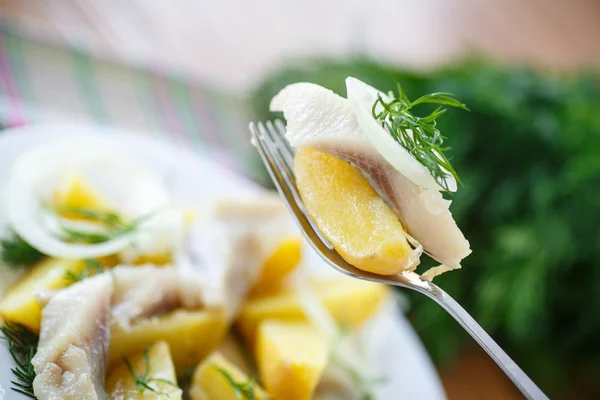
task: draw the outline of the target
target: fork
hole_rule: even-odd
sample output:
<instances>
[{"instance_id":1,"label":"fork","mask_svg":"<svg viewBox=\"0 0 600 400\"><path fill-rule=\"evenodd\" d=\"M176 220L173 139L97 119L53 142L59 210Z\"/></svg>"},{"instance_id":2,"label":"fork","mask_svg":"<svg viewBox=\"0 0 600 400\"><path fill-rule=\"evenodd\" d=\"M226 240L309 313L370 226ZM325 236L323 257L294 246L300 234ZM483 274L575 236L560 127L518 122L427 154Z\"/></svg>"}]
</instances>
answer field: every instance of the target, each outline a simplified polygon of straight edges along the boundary
<instances>
[{"instance_id":1,"label":"fork","mask_svg":"<svg viewBox=\"0 0 600 400\"><path fill-rule=\"evenodd\" d=\"M390 276L384 276L360 270L346 262L335 250L332 244L326 239L308 216L296 186L293 165L294 152L285 138L286 127L281 120L268 121L264 124L251 122L249 126L253 141L277 189L291 212L294 219L313 249L332 267L338 271L355 278L407 288L428 296L446 310L475 340L489 355L529 400L549 399L536 385L496 343L474 319L453 298L432 282L421 279L419 275L413 272L404 272Z\"/></svg>"}]
</instances>

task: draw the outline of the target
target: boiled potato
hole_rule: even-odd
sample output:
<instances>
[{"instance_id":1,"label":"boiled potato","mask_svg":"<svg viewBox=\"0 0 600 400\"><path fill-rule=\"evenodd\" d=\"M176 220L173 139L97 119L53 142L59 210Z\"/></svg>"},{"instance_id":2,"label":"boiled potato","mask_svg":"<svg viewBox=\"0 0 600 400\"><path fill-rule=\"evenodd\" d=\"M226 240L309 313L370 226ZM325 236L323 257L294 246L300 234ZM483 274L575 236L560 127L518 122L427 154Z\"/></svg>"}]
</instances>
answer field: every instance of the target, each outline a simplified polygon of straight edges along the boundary
<instances>
[{"instance_id":1,"label":"boiled potato","mask_svg":"<svg viewBox=\"0 0 600 400\"><path fill-rule=\"evenodd\" d=\"M250 378L235 365L227 359L219 352L215 352L202 362L195 371L189 393L192 400L237 400L240 398L237 394L235 385L237 385L238 391L245 399L253 398L257 400L266 400L270 398L264 390L255 382L250 380Z\"/></svg>"},{"instance_id":2,"label":"boiled potato","mask_svg":"<svg viewBox=\"0 0 600 400\"><path fill-rule=\"evenodd\" d=\"M58 189L54 192L53 199L54 205L58 207L73 208L79 208L97 210L101 210L106 209L106 207L98 196L80 176L72 176L62 182ZM82 218L77 215L71 215L68 213L63 213L64 216L68 218Z\"/></svg>"},{"instance_id":3,"label":"boiled potato","mask_svg":"<svg viewBox=\"0 0 600 400\"><path fill-rule=\"evenodd\" d=\"M299 264L301 259L302 245L302 239L297 236L292 236L282 240L277 246L271 255L267 259L262 266L260 278L253 288L253 293L266 293L275 290L284 279L291 274Z\"/></svg>"},{"instance_id":4,"label":"boiled potato","mask_svg":"<svg viewBox=\"0 0 600 400\"><path fill-rule=\"evenodd\" d=\"M377 311L385 300L389 289L384 285L368 282L347 277L341 276L314 282L314 289L317 295L338 323L352 327L357 327ZM251 347L253 346L257 329L261 321L268 319L291 321L305 319L304 314L299 296L293 288L284 288L274 293L250 298L242 309L238 317L237 326Z\"/></svg>"},{"instance_id":5,"label":"boiled potato","mask_svg":"<svg viewBox=\"0 0 600 400\"><path fill-rule=\"evenodd\" d=\"M308 213L320 231L331 243L343 259L352 265L362 270L384 275L392 275L407 270L414 270L419 261L414 259L413 251L407 240L406 234L397 216L373 188L360 171L344 161L329 154L310 148L299 148L294 156L294 169L298 190Z\"/></svg>"},{"instance_id":6,"label":"boiled potato","mask_svg":"<svg viewBox=\"0 0 600 400\"><path fill-rule=\"evenodd\" d=\"M108 371L105 387L110 400L157 400L166 398L176 400L182 399L183 392L178 386L174 367L168 343L160 341L144 350L126 358L129 365L123 359ZM138 386L128 366L132 367L135 377L144 381L151 389Z\"/></svg>"},{"instance_id":7,"label":"boiled potato","mask_svg":"<svg viewBox=\"0 0 600 400\"><path fill-rule=\"evenodd\" d=\"M305 322L291 322L267 320L261 323L258 332L256 351L256 357L261 379L267 390L275 399L296 400L308 400L312 398L313 393L328 362L328 347L326 339L322 334L309 324Z\"/></svg>"},{"instance_id":8,"label":"boiled potato","mask_svg":"<svg viewBox=\"0 0 600 400\"><path fill-rule=\"evenodd\" d=\"M36 298L37 294L68 286L71 282L65 278L67 272L80 273L85 266L83 261L57 259L46 259L37 264L15 285L9 289L4 297L0 302L0 314L4 320L24 326L35 333L39 333L41 320L41 314L42 308Z\"/></svg>"},{"instance_id":9,"label":"boiled potato","mask_svg":"<svg viewBox=\"0 0 600 400\"><path fill-rule=\"evenodd\" d=\"M220 311L212 310L184 310L180 309L160 316L141 320L135 323L128 329L115 325L111 327L109 358L110 365L135 352L143 351L147 347L158 341L163 340L169 344L173 360L178 376L185 374L220 344L227 331L227 324L224 316Z\"/></svg>"}]
</instances>

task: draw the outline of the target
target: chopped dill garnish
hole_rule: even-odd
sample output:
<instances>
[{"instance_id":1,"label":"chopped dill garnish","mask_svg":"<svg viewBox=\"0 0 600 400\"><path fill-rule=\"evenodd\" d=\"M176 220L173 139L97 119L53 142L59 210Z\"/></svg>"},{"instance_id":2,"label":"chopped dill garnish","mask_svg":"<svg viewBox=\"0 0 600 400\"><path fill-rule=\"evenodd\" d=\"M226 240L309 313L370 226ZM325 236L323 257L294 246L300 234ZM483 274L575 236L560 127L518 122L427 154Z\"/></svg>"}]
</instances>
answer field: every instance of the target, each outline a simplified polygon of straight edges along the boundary
<instances>
[{"instance_id":1,"label":"chopped dill garnish","mask_svg":"<svg viewBox=\"0 0 600 400\"><path fill-rule=\"evenodd\" d=\"M453 175L457 182L461 182L449 159L445 156L444 152L449 151L451 147L443 146L445 138L436 127L436 120L448 110L442 105L460 108L468 111L467 106L455 99L453 94L444 92L433 93L425 95L412 102L408 98L402 89L399 83L396 83L398 94L397 98L392 91L389 95L390 99L387 103L379 94L372 108L372 114L374 118L381 121L395 141L403 147L418 161L429 170L436 182L446 191L450 191L446 179ZM412 115L411 108L421 104L439 104L437 108L427 116L419 117ZM376 111L378 104L384 109L380 113Z\"/></svg>"},{"instance_id":2,"label":"chopped dill garnish","mask_svg":"<svg viewBox=\"0 0 600 400\"><path fill-rule=\"evenodd\" d=\"M37 350L38 336L23 326L18 324L13 324L6 322L4 326L0 328L5 340L7 341L9 351L16 365L11 371L15 375L16 380L11 382L13 385L12 390L28 397L35 399L33 388L33 382L36 376L31 360L34 356Z\"/></svg>"},{"instance_id":3,"label":"chopped dill garnish","mask_svg":"<svg viewBox=\"0 0 600 400\"><path fill-rule=\"evenodd\" d=\"M14 267L28 267L36 263L42 259L45 256L15 233L12 233L11 237L0 240L0 256L2 260L7 266Z\"/></svg>"},{"instance_id":4,"label":"chopped dill garnish","mask_svg":"<svg viewBox=\"0 0 600 400\"><path fill-rule=\"evenodd\" d=\"M237 400L256 400L255 392L256 388L256 381L250 378L245 382L236 382L229 372L221 367L213 363L211 366L217 370L227 381L234 391Z\"/></svg>"},{"instance_id":5,"label":"chopped dill garnish","mask_svg":"<svg viewBox=\"0 0 600 400\"><path fill-rule=\"evenodd\" d=\"M123 358L123 362L124 361L130 373L133 378L136 385L136 390L141 393L145 390L148 390L158 395L163 396L170 397L169 393L163 392L159 392L149 384L153 382L158 382L162 383L167 384L176 388L179 388L179 386L172 382L165 379L157 378L153 378L149 376L150 370L149 348L146 348L143 353L143 358L145 369L145 373L142 375L136 375L136 374L131 364L127 358Z\"/></svg>"},{"instance_id":6,"label":"chopped dill garnish","mask_svg":"<svg viewBox=\"0 0 600 400\"><path fill-rule=\"evenodd\" d=\"M97 260L93 259L85 259L85 265L81 272L77 273L69 271L65 274L65 279L74 283L81 281L89 277L99 274L103 273L105 269L103 265Z\"/></svg>"}]
</instances>

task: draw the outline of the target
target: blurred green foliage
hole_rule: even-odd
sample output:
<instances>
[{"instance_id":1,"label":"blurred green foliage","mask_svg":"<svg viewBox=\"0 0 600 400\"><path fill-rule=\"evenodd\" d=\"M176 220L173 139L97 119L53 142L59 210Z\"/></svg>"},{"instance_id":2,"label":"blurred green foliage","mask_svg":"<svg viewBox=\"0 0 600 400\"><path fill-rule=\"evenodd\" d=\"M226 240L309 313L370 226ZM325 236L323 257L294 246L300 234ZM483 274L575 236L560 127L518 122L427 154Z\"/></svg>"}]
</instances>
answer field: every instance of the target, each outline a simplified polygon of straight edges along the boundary
<instances>
[{"instance_id":1,"label":"blurred green foliage","mask_svg":"<svg viewBox=\"0 0 600 400\"><path fill-rule=\"evenodd\" d=\"M507 68L470 60L456 66L420 74L359 59L344 62L316 61L279 71L267 79L253 94L254 117L258 120L272 119L267 106L272 96L286 84L301 81L317 83L345 96L344 78L354 76L386 91L394 89L394 81L399 82L410 98L437 91L453 92L472 112L449 112L440 119L439 126L452 149L453 163L465 184L453 198L451 210L471 244L473 253L463 262L463 270L442 275L435 281L453 296L481 323L536 381L555 394L575 385L594 383L600 369L600 89L595 74L558 75L521 68ZM412 321L435 360L442 365L453 359L469 339L459 326L439 307L422 296L410 294L413 304Z\"/></svg>"}]
</instances>

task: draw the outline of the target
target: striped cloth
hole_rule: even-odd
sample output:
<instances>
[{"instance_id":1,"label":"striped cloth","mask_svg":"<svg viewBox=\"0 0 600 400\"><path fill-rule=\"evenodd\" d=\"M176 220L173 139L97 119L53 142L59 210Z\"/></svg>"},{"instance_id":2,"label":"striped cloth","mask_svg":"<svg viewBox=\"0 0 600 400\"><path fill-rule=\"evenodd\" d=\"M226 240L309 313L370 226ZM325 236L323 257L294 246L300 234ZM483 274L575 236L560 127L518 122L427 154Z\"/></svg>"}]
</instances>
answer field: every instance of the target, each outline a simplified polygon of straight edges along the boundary
<instances>
[{"instance_id":1,"label":"striped cloth","mask_svg":"<svg viewBox=\"0 0 600 400\"><path fill-rule=\"evenodd\" d=\"M250 177L264 182L265 176L255 151L250 145L247 127L249 113L243 101L207 88L189 84L177 76L120 65L94 58L78 50L58 48L21 37L6 24L0 22L0 124L5 127L18 126L37 122L60 121L73 121L124 128L162 137L209 154L219 162Z\"/></svg>"}]
</instances>

